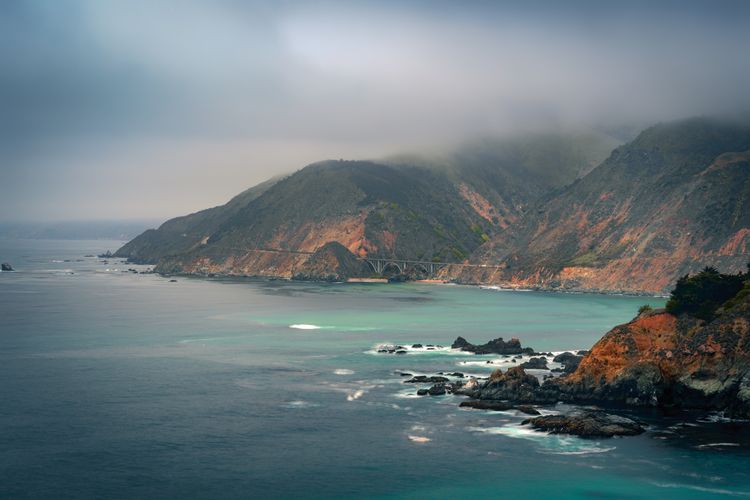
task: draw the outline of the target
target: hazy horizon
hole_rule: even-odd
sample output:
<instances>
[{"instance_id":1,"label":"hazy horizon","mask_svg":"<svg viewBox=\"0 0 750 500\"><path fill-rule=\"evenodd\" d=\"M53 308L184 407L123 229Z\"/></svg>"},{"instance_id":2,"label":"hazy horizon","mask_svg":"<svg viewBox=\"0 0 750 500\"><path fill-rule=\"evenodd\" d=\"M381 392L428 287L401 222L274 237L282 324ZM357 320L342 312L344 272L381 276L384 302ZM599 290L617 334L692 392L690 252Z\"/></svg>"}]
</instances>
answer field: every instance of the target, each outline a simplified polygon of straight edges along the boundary
<instances>
[{"instance_id":1,"label":"hazy horizon","mask_svg":"<svg viewBox=\"0 0 750 500\"><path fill-rule=\"evenodd\" d=\"M325 2L312 5L303 2L99 1L4 1L0 8L2 134L0 138L0 221L162 220L224 203L240 191L272 177L327 158L369 159L408 153L429 153L480 138L539 131L589 131L634 130L659 122L694 116L744 113L750 109L750 60L746 55L750 2L630 2L626 5L579 1L563 5L546 0L515 5L492 2Z\"/></svg>"}]
</instances>

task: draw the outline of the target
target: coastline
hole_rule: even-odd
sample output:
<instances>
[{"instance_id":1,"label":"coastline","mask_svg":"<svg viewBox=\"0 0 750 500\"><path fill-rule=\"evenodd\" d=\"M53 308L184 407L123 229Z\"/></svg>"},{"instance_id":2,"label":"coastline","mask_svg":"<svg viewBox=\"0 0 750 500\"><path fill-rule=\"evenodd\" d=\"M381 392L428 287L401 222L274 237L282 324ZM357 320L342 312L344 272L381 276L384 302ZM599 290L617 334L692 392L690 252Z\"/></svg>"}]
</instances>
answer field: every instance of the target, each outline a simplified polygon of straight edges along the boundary
<instances>
[{"instance_id":1,"label":"coastline","mask_svg":"<svg viewBox=\"0 0 750 500\"><path fill-rule=\"evenodd\" d=\"M385 285L397 283L412 283L437 286L457 286L478 288L490 291L505 292L509 291L522 292L539 292L578 295L592 295L634 297L655 298L663 299L668 298L669 294L640 291L614 290L582 289L570 288L564 289L544 286L526 287L507 286L444 280L410 280L393 282L385 278L349 278L345 281L336 281L301 279L281 276L228 274L222 273L166 273L154 271L154 273L164 277L186 277L198 279L218 279L272 281L283 281L305 283L372 284L380 284Z\"/></svg>"}]
</instances>

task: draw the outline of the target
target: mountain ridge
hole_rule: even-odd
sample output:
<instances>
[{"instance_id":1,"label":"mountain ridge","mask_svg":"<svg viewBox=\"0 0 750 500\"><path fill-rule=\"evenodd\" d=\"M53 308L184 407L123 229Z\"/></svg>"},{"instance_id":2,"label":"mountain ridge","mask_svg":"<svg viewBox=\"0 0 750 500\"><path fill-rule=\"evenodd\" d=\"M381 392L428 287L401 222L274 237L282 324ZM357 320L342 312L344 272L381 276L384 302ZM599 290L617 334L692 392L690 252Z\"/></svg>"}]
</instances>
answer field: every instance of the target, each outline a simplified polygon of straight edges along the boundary
<instances>
[{"instance_id":1,"label":"mountain ridge","mask_svg":"<svg viewBox=\"0 0 750 500\"><path fill-rule=\"evenodd\" d=\"M292 277L305 258L297 255L256 255L264 249L313 252L330 241L338 242L355 255L416 260L460 262L498 231L504 230L519 219L526 208L548 188L548 181L524 166L530 156L522 153L529 147L506 142L485 146L478 159L466 160L466 152L460 152L443 164L330 160L314 163L274 183L247 190L253 195L239 195L226 205L168 221L158 229L146 232L117 251L116 255L144 263L157 264L157 270L166 272L211 273ZM576 146L577 137L569 136L556 139L543 138L547 149L559 150L564 158L560 176L569 176L599 159L603 146L589 154Z\"/></svg>"},{"instance_id":2,"label":"mountain ridge","mask_svg":"<svg viewBox=\"0 0 750 500\"><path fill-rule=\"evenodd\" d=\"M308 257L293 252L313 253L330 242L337 242L354 256L475 264L444 267L441 277L452 282L561 290L664 294L682 274L696 271L697 262L732 270L742 269L750 249L750 126L701 117L649 126L630 142L617 147L595 167L590 167L604 145L597 143L598 154L577 148L583 141L538 135L539 152L534 150L534 140L491 144L460 150L437 164L404 159L381 162L332 160L314 163L286 177L252 188L223 206L174 219L126 244L115 255L156 265L160 272L295 277ZM289 251L288 255L261 253L266 249ZM328 257L343 254L332 250L322 262L332 262ZM317 264L314 275L327 275ZM334 268L355 269L331 263Z\"/></svg>"},{"instance_id":3,"label":"mountain ridge","mask_svg":"<svg viewBox=\"0 0 750 500\"><path fill-rule=\"evenodd\" d=\"M736 271L743 268L750 246L750 127L700 118L656 125L645 130L633 141L614 150L609 158L583 178L541 200L513 230L502 233L472 255L472 262L502 264L504 269L482 270L448 270L445 275L460 282L473 282L519 286L539 286L555 289L665 293L679 276L698 270L699 262Z\"/></svg>"}]
</instances>

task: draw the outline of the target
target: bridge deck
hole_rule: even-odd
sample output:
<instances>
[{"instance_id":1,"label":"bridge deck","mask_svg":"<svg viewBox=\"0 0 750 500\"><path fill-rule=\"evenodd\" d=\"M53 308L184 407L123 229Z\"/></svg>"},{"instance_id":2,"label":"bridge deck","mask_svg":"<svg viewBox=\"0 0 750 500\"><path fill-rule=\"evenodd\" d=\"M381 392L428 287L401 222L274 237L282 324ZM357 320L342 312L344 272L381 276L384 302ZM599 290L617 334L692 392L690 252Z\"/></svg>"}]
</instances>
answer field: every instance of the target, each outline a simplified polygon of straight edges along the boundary
<instances>
[{"instance_id":1,"label":"bridge deck","mask_svg":"<svg viewBox=\"0 0 750 500\"><path fill-rule=\"evenodd\" d=\"M371 263L376 263L385 265L390 263L404 265L440 266L442 267L449 266L453 266L477 268L502 268L502 265L484 264L475 264L454 262L413 260L409 259L370 257L355 257L361 261ZM248 253L253 252L282 254L299 255L312 255L314 252L264 248L230 248L233 250L240 250Z\"/></svg>"}]
</instances>

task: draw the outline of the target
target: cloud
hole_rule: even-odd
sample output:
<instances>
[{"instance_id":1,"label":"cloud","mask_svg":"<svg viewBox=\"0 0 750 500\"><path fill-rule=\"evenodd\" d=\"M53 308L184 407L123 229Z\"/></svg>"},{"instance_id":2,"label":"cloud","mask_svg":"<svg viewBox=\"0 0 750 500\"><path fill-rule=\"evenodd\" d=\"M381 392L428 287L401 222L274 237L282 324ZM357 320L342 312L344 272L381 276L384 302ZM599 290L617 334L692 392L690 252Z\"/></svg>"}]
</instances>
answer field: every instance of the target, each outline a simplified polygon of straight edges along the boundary
<instances>
[{"instance_id":1,"label":"cloud","mask_svg":"<svg viewBox=\"0 0 750 500\"><path fill-rule=\"evenodd\" d=\"M748 2L701 2L625 3L539 1L510 6L495 2L273 2L132 0L127 2L84 0L63 2L40 1L0 3L0 150L4 181L0 187L0 214L26 214L30 218L79 217L97 212L106 217L169 215L220 203L247 185L326 157L373 157L522 129L639 125L697 114L717 114L750 109L750 62L745 53L750 37L743 24L750 13Z\"/></svg>"}]
</instances>

